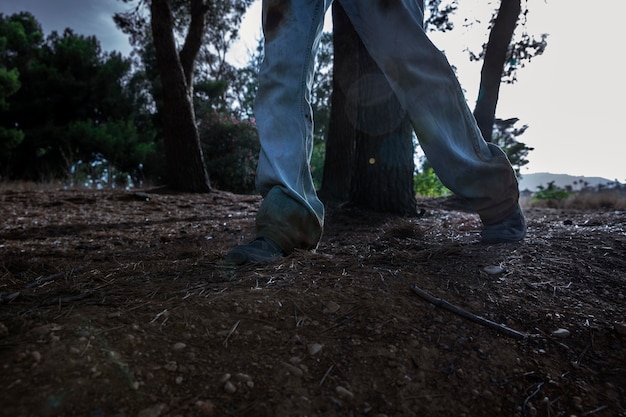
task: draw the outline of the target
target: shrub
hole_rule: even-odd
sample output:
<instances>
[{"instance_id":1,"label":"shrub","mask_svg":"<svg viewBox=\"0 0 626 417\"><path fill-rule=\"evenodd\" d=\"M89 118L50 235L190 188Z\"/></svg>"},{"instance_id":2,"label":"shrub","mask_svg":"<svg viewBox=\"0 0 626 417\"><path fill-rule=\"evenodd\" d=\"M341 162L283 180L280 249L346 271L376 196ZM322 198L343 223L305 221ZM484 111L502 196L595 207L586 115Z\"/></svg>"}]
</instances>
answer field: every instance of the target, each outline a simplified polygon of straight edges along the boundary
<instances>
[{"instance_id":1,"label":"shrub","mask_svg":"<svg viewBox=\"0 0 626 417\"><path fill-rule=\"evenodd\" d=\"M567 198L565 202L565 208L574 209L603 209L626 210L626 189L622 188L613 188L611 189L606 189L594 190L586 189L576 193Z\"/></svg>"},{"instance_id":2,"label":"shrub","mask_svg":"<svg viewBox=\"0 0 626 417\"><path fill-rule=\"evenodd\" d=\"M202 117L199 126L199 132L208 172L212 183L216 188L237 193L249 194L255 192L255 180L256 170L260 148L256 127L253 120L241 120L230 115L213 112L209 112Z\"/></svg>"},{"instance_id":3,"label":"shrub","mask_svg":"<svg viewBox=\"0 0 626 417\"><path fill-rule=\"evenodd\" d=\"M417 195L424 197L439 197L448 196L453 193L443 185L438 177L435 173L432 167L423 165L423 170L414 177L414 188Z\"/></svg>"},{"instance_id":4,"label":"shrub","mask_svg":"<svg viewBox=\"0 0 626 417\"><path fill-rule=\"evenodd\" d=\"M564 202L573 192L566 189L558 186L554 184L554 181L550 181L546 188L542 185L538 186L538 191L534 195L531 201L532 203L539 202L545 203L544 204L549 207L560 207L564 205Z\"/></svg>"}]
</instances>

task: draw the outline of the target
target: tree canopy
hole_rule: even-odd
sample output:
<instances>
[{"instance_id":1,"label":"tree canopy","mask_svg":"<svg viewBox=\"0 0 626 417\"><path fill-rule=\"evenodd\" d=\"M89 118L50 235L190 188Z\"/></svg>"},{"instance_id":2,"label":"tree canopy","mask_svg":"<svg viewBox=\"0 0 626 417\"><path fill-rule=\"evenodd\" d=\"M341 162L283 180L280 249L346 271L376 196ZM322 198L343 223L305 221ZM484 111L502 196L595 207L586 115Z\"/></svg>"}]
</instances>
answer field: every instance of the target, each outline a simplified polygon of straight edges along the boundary
<instances>
[{"instance_id":1,"label":"tree canopy","mask_svg":"<svg viewBox=\"0 0 626 417\"><path fill-rule=\"evenodd\" d=\"M23 138L17 146L5 144L4 149L11 147L11 153L2 157L2 173L9 178L18 178L35 180L61 178L66 177L76 162L89 163L100 158L120 159L111 154L110 136L101 136L98 132L116 130L119 135L137 138L136 142L145 148L154 140L149 131L137 129L133 122L133 117L137 112L134 100L127 87L131 74L131 62L116 52L104 53L95 37L78 35L68 28L61 34L54 32L44 39L40 25L30 13L21 13L6 17L2 16L0 20L0 32L3 40L2 67L12 69L7 73L16 75L20 87L13 92L0 115L0 125L5 131L10 129L21 132ZM121 163L119 168L139 165L140 159ZM80 135L75 134L77 124L83 128ZM137 155L133 151L125 155Z\"/></svg>"}]
</instances>

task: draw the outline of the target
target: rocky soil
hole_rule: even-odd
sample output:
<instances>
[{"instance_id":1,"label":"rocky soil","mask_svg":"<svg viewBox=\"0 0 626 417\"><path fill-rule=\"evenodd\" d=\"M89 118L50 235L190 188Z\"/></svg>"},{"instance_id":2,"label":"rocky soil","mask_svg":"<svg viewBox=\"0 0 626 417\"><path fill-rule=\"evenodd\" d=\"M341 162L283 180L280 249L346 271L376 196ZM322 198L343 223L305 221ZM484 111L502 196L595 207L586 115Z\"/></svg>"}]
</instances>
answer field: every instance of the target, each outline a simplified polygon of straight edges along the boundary
<instances>
[{"instance_id":1,"label":"rocky soil","mask_svg":"<svg viewBox=\"0 0 626 417\"><path fill-rule=\"evenodd\" d=\"M479 218L437 199L419 201L426 213L421 217L392 217L349 208L330 208L324 239L316 252L298 252L271 265L232 267L221 262L227 249L250 238L259 198L219 192L201 195L138 191L4 187L0 192L0 414L8 416L379 416L626 416L626 211L526 208L529 237L521 244L487 245L478 244Z\"/></svg>"}]
</instances>

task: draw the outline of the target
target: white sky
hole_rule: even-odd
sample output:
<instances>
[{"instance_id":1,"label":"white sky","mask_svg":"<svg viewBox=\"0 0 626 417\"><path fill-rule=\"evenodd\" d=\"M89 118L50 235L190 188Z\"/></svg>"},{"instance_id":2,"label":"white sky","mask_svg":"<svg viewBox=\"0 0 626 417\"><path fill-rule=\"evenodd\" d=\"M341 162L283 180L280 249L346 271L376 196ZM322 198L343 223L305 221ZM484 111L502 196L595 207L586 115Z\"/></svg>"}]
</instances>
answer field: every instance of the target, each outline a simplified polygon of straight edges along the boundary
<instances>
[{"instance_id":1,"label":"white sky","mask_svg":"<svg viewBox=\"0 0 626 417\"><path fill-rule=\"evenodd\" d=\"M626 14L626 0L529 0L528 30L530 34L549 33L548 46L544 55L536 58L518 73L518 82L511 86L503 85L496 115L501 118L516 117L530 126L520 140L536 149L529 154L530 163L521 173L545 172L564 173L579 176L599 176L626 182L626 138L620 122L626 109L620 99L626 96L626 80L621 73L623 43L626 38L626 27L621 21ZM0 0L0 12L8 14L23 10L30 11L41 24L46 34L53 30L61 31L66 27L71 27L78 33L97 36L104 50L117 50L127 54L129 50L127 39L115 27L110 17L114 11L124 10L127 6L118 0ZM450 62L458 68L460 81L466 91L469 105L473 108L480 75L480 65L469 64L464 48L470 45L475 51L485 40L485 35L478 27L467 32L460 23L447 35L431 34L432 39L439 48L445 51ZM254 48L260 33L260 1L257 0L250 10L241 31L243 41L233 56ZM457 14L477 17L486 22L488 18L483 4L499 2L480 0L462 0Z\"/></svg>"}]
</instances>

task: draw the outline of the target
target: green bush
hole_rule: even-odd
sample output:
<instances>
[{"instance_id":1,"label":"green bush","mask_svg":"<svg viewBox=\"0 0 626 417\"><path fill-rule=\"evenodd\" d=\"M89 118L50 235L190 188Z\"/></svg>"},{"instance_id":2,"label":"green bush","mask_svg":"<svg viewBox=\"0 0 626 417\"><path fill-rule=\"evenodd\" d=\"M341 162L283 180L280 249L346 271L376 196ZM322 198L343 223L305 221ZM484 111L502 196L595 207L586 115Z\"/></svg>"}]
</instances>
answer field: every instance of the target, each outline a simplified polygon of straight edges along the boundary
<instances>
[{"instance_id":1,"label":"green bush","mask_svg":"<svg viewBox=\"0 0 626 417\"><path fill-rule=\"evenodd\" d=\"M414 188L417 195L424 197L440 197L452 195L452 192L442 184L440 180L435 173L432 167L430 167L423 165L423 170L414 177Z\"/></svg>"},{"instance_id":2,"label":"green bush","mask_svg":"<svg viewBox=\"0 0 626 417\"><path fill-rule=\"evenodd\" d=\"M260 146L254 120L241 120L230 115L214 112L209 112L202 117L199 126L199 132L208 172L212 183L217 189L239 193L248 194L255 192L255 178Z\"/></svg>"},{"instance_id":3,"label":"green bush","mask_svg":"<svg viewBox=\"0 0 626 417\"><path fill-rule=\"evenodd\" d=\"M542 185L538 186L538 191L534 193L532 201L553 201L557 202L562 201L568 198L573 193L565 189L554 184L554 181L550 181L546 188Z\"/></svg>"}]
</instances>

